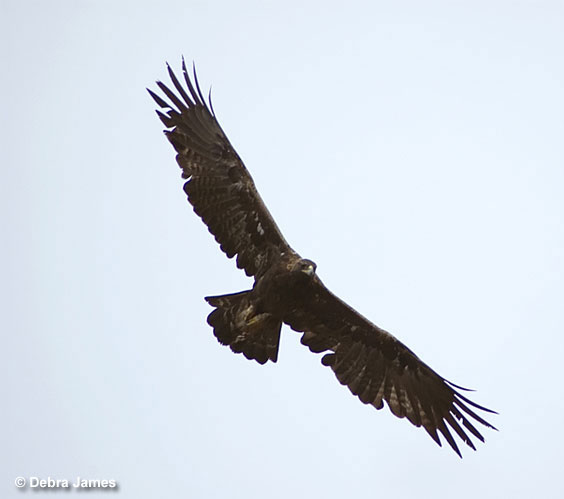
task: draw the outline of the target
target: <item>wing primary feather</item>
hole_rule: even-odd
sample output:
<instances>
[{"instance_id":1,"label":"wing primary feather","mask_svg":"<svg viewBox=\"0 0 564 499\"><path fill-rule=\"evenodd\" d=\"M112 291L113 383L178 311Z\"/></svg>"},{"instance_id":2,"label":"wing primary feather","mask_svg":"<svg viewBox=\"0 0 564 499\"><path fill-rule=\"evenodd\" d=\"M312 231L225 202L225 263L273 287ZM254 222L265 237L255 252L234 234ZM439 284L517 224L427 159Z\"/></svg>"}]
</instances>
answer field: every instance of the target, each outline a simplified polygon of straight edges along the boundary
<instances>
[{"instance_id":1,"label":"wing primary feather","mask_svg":"<svg viewBox=\"0 0 564 499\"><path fill-rule=\"evenodd\" d=\"M489 409L474 402L470 400L461 394L455 392L458 397L467 403L478 409L482 410L486 412L494 414L498 414L496 411Z\"/></svg>"},{"instance_id":2,"label":"wing primary feather","mask_svg":"<svg viewBox=\"0 0 564 499\"><path fill-rule=\"evenodd\" d=\"M475 392L475 390L474 389L466 388L451 382L451 381L444 379L443 379L446 383L458 389L469 392Z\"/></svg>"},{"instance_id":3,"label":"wing primary feather","mask_svg":"<svg viewBox=\"0 0 564 499\"><path fill-rule=\"evenodd\" d=\"M212 87L210 84L210 88L208 96L208 100L210 109L213 116L215 117L215 112L213 106L211 95L212 95Z\"/></svg>"},{"instance_id":4,"label":"wing primary feather","mask_svg":"<svg viewBox=\"0 0 564 499\"><path fill-rule=\"evenodd\" d=\"M169 75L176 89L180 94L188 106L189 107L196 105L188 95L176 77L169 64L167 62L167 67Z\"/></svg>"},{"instance_id":5,"label":"wing primary feather","mask_svg":"<svg viewBox=\"0 0 564 499\"><path fill-rule=\"evenodd\" d=\"M469 431L477 438L484 443L484 437L480 433L468 420L456 407L452 407L451 411L462 423L465 428Z\"/></svg>"},{"instance_id":6,"label":"wing primary feather","mask_svg":"<svg viewBox=\"0 0 564 499\"><path fill-rule=\"evenodd\" d=\"M172 122L172 119L166 114L158 110L156 110L156 112L159 117L161 121L167 128L171 128L174 126Z\"/></svg>"},{"instance_id":7,"label":"wing primary feather","mask_svg":"<svg viewBox=\"0 0 564 499\"><path fill-rule=\"evenodd\" d=\"M452 414L448 413L445 418L448 423L454 430L461 440L462 440L470 447L474 450L476 449L473 443L466 433L462 429L453 417Z\"/></svg>"},{"instance_id":8,"label":"wing primary feather","mask_svg":"<svg viewBox=\"0 0 564 499\"><path fill-rule=\"evenodd\" d=\"M497 428L496 428L478 415L458 400L457 403L458 407L482 424L487 427L497 430Z\"/></svg>"},{"instance_id":9,"label":"wing primary feather","mask_svg":"<svg viewBox=\"0 0 564 499\"><path fill-rule=\"evenodd\" d=\"M193 98L196 103L196 105L203 105L203 104L200 100L189 77L185 63L184 58L182 64L182 69L185 80L191 94Z\"/></svg>"},{"instance_id":10,"label":"wing primary feather","mask_svg":"<svg viewBox=\"0 0 564 499\"><path fill-rule=\"evenodd\" d=\"M159 107L164 108L169 108L170 110L170 105L159 96L153 92L153 91L147 88L147 90L151 96L155 101Z\"/></svg>"},{"instance_id":11,"label":"wing primary feather","mask_svg":"<svg viewBox=\"0 0 564 499\"><path fill-rule=\"evenodd\" d=\"M433 440L437 443L439 447L442 447L442 443L438 435L435 427L424 426L424 428Z\"/></svg>"},{"instance_id":12,"label":"wing primary feather","mask_svg":"<svg viewBox=\"0 0 564 499\"><path fill-rule=\"evenodd\" d=\"M171 101L173 103L177 106L178 111L182 112L184 111L188 111L188 108L186 106L165 84L159 81L157 84L159 87L167 96ZM170 104L169 107L171 107Z\"/></svg>"},{"instance_id":13,"label":"wing primary feather","mask_svg":"<svg viewBox=\"0 0 564 499\"><path fill-rule=\"evenodd\" d=\"M445 424L443 420L441 420L440 423L437 428L443 435L451 447L457 454L461 459L463 457L462 456L457 444L452 435Z\"/></svg>"},{"instance_id":14,"label":"wing primary feather","mask_svg":"<svg viewBox=\"0 0 564 499\"><path fill-rule=\"evenodd\" d=\"M203 105L205 106L205 98L204 98L200 88L199 83L196 72L195 62L193 60L193 73L194 79L198 93L198 94Z\"/></svg>"}]
</instances>

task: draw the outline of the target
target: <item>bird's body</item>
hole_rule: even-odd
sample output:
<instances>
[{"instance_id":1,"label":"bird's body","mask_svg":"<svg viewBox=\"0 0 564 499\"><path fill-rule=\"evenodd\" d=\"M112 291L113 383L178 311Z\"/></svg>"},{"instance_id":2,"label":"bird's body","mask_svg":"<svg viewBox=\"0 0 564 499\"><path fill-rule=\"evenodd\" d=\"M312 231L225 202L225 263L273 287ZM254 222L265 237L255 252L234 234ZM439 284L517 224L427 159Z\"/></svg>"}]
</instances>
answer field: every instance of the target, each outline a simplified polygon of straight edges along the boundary
<instances>
[{"instance_id":1,"label":"bird's body","mask_svg":"<svg viewBox=\"0 0 564 499\"><path fill-rule=\"evenodd\" d=\"M465 390L445 380L424 363L409 349L392 335L372 323L329 291L317 276L315 263L300 256L285 240L258 193L252 178L216 120L211 103L206 105L194 73L194 87L183 62L183 71L188 93L169 67L169 74L178 95L159 81L158 85L171 104L149 91L159 106L169 111L157 113L167 128L165 133L177 152L177 161L187 181L184 188L190 202L229 258L237 256L237 266L255 279L252 290L205 298L214 309L207 318L218 340L233 350L261 363L277 360L281 328L284 323L303 334L301 342L315 353L327 352L322 359L323 364L331 367L340 382L345 385L363 402L381 410L385 401L396 417L405 417L416 426L422 426L440 446L439 432L456 452L461 455L451 430L474 450L469 434L483 441L483 437L472 423L472 419L487 427L494 428L471 408L493 412L469 400L457 390Z\"/></svg>"}]
</instances>

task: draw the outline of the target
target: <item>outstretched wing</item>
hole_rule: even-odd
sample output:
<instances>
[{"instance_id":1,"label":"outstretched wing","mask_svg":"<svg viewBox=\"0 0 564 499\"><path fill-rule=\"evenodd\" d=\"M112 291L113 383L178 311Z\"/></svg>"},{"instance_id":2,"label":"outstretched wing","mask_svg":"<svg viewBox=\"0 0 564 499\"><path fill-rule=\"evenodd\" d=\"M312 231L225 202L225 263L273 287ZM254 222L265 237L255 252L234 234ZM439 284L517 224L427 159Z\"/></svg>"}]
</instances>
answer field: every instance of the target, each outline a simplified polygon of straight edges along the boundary
<instances>
[{"instance_id":1,"label":"outstretched wing","mask_svg":"<svg viewBox=\"0 0 564 499\"><path fill-rule=\"evenodd\" d=\"M165 133L177 152L176 159L182 170L182 177L189 180L183 185L189 201L229 258L237 255L237 266L245 270L247 275L260 276L271 264L273 259L283 252L292 251L282 235L259 195L248 171L227 138L216 119L210 99L208 106L203 98L194 69L194 85L190 79L183 59L182 69L187 89L183 87L169 66L168 71L177 94L161 82L156 83L169 101L163 99L148 89L154 100L166 112L156 111L166 128Z\"/></svg>"},{"instance_id":2,"label":"outstretched wing","mask_svg":"<svg viewBox=\"0 0 564 499\"><path fill-rule=\"evenodd\" d=\"M423 426L436 443L442 445L437 431L441 433L456 453L461 454L451 430L475 451L471 436L483 441L483 437L472 423L476 421L489 428L496 429L476 413L474 409L495 413L473 402L457 391L465 389L445 380L418 358L412 351L390 334L370 322L329 291L316 276L313 285L313 290L285 320L294 330L305 333L300 341L316 353L331 351L322 358L323 364L332 368L341 384L346 385L363 403L372 405L377 409L381 409L385 400L393 414L400 418L406 418L417 427Z\"/></svg>"}]
</instances>

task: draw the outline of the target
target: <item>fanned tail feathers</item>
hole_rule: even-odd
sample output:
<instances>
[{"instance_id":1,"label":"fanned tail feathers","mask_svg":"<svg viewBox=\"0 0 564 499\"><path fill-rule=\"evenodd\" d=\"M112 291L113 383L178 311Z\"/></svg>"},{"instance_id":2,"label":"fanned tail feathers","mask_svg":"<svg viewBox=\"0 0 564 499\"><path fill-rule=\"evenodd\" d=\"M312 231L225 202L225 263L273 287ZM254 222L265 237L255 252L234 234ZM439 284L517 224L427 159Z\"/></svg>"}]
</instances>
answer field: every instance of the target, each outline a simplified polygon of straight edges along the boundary
<instances>
[{"instance_id":1,"label":"fanned tail feathers","mask_svg":"<svg viewBox=\"0 0 564 499\"><path fill-rule=\"evenodd\" d=\"M246 358L263 364L270 360L276 363L278 352L281 326L281 322L273 318L271 314L258 312L250 297L251 291L244 291L237 293L219 296L205 297L206 301L217 309L209 314L207 321L209 325L213 327L214 334L220 343L224 345L229 345L234 353L243 353Z\"/></svg>"}]
</instances>

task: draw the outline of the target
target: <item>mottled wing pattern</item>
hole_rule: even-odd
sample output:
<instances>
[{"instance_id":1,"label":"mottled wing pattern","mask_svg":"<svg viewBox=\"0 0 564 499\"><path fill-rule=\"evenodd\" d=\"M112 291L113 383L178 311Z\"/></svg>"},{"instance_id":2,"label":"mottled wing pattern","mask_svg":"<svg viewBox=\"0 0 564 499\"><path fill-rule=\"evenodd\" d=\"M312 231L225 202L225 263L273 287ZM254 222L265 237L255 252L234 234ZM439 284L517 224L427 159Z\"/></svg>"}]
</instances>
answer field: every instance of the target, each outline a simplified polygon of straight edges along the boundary
<instances>
[{"instance_id":1,"label":"mottled wing pattern","mask_svg":"<svg viewBox=\"0 0 564 499\"><path fill-rule=\"evenodd\" d=\"M297 331L304 332L301 342L316 353L331 351L322 358L323 364L332 368L341 384L346 385L363 403L372 405L377 409L382 409L384 400L393 414L400 418L406 418L417 427L423 426L436 443L441 446L439 431L457 454L461 455L451 430L470 447L476 450L470 436L484 442L483 437L472 423L476 421L489 428L496 429L476 413L473 408L489 412L495 412L473 403L456 389L467 390L445 380L419 359L412 351L390 334L370 322L333 294L316 278L314 291L284 321Z\"/></svg>"},{"instance_id":2,"label":"mottled wing pattern","mask_svg":"<svg viewBox=\"0 0 564 499\"><path fill-rule=\"evenodd\" d=\"M208 107L203 97L194 70L194 85L190 79L183 60L182 68L186 87L185 89L168 66L168 71L177 94L161 82L156 82L168 101L148 90L154 100L166 112L156 111L167 129L165 133L177 152L177 161L182 170L182 177L188 179L183 188L196 213L200 216L229 258L237 256L237 266L245 270L246 275L259 276L269 267L273 253L290 249L260 197L249 173L217 122L210 99Z\"/></svg>"}]
</instances>

